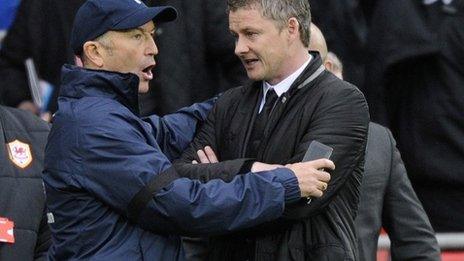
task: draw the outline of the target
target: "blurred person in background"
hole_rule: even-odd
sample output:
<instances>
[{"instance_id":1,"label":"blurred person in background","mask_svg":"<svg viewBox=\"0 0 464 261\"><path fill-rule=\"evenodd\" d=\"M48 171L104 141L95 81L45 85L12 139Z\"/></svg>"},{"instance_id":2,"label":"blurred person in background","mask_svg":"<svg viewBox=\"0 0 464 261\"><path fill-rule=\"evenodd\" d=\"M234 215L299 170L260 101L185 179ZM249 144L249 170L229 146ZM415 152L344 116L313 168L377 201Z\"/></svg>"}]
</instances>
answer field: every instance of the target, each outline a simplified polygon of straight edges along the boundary
<instances>
[{"instance_id":1,"label":"blurred person in background","mask_svg":"<svg viewBox=\"0 0 464 261\"><path fill-rule=\"evenodd\" d=\"M391 242L390 249L392 260L440 260L440 249L429 220L411 185L404 165L392 134L388 129L378 124L370 122L366 152L365 167L361 188L361 194L358 213L356 219L356 227L358 240L359 260L368 261L376 261L376 256L378 239L382 226L387 232ZM336 55L327 51L327 45L323 35L317 26L311 24L311 42L308 50L318 51L324 59L324 64L326 68L339 78L343 79L343 65Z\"/></svg>"},{"instance_id":2,"label":"blurred person in background","mask_svg":"<svg viewBox=\"0 0 464 261\"><path fill-rule=\"evenodd\" d=\"M72 23L75 13L84 0L70 0L66 1L52 0L48 1L38 0L22 0L18 8L16 18L3 42L0 53L0 102L8 106L21 108L37 114L56 111L57 107L56 101L59 91L61 66L65 63L74 63L74 55L69 45L69 36ZM26 58L32 58L37 68L38 75L44 84L54 89L46 98L50 101L43 108L39 108L33 103L25 67Z\"/></svg>"},{"instance_id":3,"label":"blurred person in background","mask_svg":"<svg viewBox=\"0 0 464 261\"><path fill-rule=\"evenodd\" d=\"M329 48L331 52L337 55L344 63L345 69L344 76L347 81L357 86L363 91L364 83L364 66L366 58L366 53L365 49L369 24L369 19L372 7L376 0L307 0L310 2L312 11L314 17L313 21L323 32Z\"/></svg>"},{"instance_id":4,"label":"blurred person in background","mask_svg":"<svg viewBox=\"0 0 464 261\"><path fill-rule=\"evenodd\" d=\"M464 146L461 139L464 135L462 124L464 106L462 85L464 76L462 59L463 53L463 0L359 0L328 0L324 1L311 1L314 20L324 31L330 49L344 61L346 79L358 85L366 96L369 106L372 120L390 128L396 139L412 184L427 213L436 232L464 231L463 223L453 221L464 219L464 211L460 210L464 202L464 193L461 188L464 184L464 173L460 170L464 168Z\"/></svg>"},{"instance_id":5,"label":"blurred person in background","mask_svg":"<svg viewBox=\"0 0 464 261\"><path fill-rule=\"evenodd\" d=\"M44 150L49 128L48 124L28 112L8 107L0 106L0 143L2 147L0 153L0 261L18 261L47 260L46 255L51 242L50 230L47 221L45 205L45 194L42 179L42 172L44 164Z\"/></svg>"},{"instance_id":6,"label":"blurred person in background","mask_svg":"<svg viewBox=\"0 0 464 261\"><path fill-rule=\"evenodd\" d=\"M372 18L368 41L368 58L366 78L366 93L373 120L388 126L397 140L409 176L413 186L427 213L436 232L464 232L464 189L464 62L464 0L439 1L426 1L378 0Z\"/></svg>"}]
</instances>

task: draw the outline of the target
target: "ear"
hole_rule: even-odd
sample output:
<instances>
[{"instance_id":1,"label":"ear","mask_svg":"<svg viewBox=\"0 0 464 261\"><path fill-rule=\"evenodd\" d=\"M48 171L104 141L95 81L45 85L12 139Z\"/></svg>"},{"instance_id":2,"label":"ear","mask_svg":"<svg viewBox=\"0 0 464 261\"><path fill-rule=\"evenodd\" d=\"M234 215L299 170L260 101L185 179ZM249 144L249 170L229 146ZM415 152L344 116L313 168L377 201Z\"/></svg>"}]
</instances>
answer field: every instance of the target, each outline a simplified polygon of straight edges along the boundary
<instances>
[{"instance_id":1,"label":"ear","mask_svg":"<svg viewBox=\"0 0 464 261\"><path fill-rule=\"evenodd\" d=\"M102 52L104 51L102 45L95 41L87 41L83 46L83 53L85 56L88 62L95 66L99 68L103 67L104 63Z\"/></svg>"},{"instance_id":2,"label":"ear","mask_svg":"<svg viewBox=\"0 0 464 261\"><path fill-rule=\"evenodd\" d=\"M325 67L328 71L333 72L335 68L334 69L334 64L329 60L325 60L323 63Z\"/></svg>"},{"instance_id":3,"label":"ear","mask_svg":"<svg viewBox=\"0 0 464 261\"><path fill-rule=\"evenodd\" d=\"M327 59L324 63L323 63L326 69L332 73L337 77L343 80L344 79L342 70L333 62Z\"/></svg>"},{"instance_id":4,"label":"ear","mask_svg":"<svg viewBox=\"0 0 464 261\"><path fill-rule=\"evenodd\" d=\"M291 17L288 21L287 26L288 32L291 39L299 39L300 35L299 28L299 23L295 17Z\"/></svg>"}]
</instances>

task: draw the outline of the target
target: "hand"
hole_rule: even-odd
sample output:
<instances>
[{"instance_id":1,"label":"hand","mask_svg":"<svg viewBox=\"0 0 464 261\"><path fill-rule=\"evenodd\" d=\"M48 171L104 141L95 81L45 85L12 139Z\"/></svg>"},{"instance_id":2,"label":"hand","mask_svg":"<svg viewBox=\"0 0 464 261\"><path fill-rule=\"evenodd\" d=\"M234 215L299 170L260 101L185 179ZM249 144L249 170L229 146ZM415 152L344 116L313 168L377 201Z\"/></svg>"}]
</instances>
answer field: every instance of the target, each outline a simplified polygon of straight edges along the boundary
<instances>
[{"instance_id":1,"label":"hand","mask_svg":"<svg viewBox=\"0 0 464 261\"><path fill-rule=\"evenodd\" d=\"M293 164L289 164L285 166L294 172L296 177L297 177L301 193L301 197L321 197L328 186L331 176L323 169L335 169L335 166L333 162L327 159L319 159L317 160Z\"/></svg>"},{"instance_id":2,"label":"hand","mask_svg":"<svg viewBox=\"0 0 464 261\"><path fill-rule=\"evenodd\" d=\"M47 111L48 112L42 113L41 112L40 118L45 121L50 123L52 119L52 115L51 113Z\"/></svg>"},{"instance_id":3,"label":"hand","mask_svg":"<svg viewBox=\"0 0 464 261\"><path fill-rule=\"evenodd\" d=\"M33 102L26 100L28 101L23 101L16 107L19 109L28 111L34 114L35 115L39 115L39 109Z\"/></svg>"},{"instance_id":4,"label":"hand","mask_svg":"<svg viewBox=\"0 0 464 261\"><path fill-rule=\"evenodd\" d=\"M200 163L217 163L218 161L216 154L210 146L204 146L206 147L202 150L198 150L197 153ZM191 162L194 164L198 164L198 161L194 160Z\"/></svg>"}]
</instances>

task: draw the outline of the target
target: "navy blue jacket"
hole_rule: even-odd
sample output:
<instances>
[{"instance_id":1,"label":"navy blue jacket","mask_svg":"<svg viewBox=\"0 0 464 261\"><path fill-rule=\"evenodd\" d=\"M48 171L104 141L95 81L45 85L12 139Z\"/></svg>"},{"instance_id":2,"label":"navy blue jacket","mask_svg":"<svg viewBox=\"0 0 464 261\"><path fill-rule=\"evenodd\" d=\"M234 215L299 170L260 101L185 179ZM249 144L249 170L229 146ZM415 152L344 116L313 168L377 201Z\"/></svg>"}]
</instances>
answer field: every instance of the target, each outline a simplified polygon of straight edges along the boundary
<instances>
[{"instance_id":1,"label":"navy blue jacket","mask_svg":"<svg viewBox=\"0 0 464 261\"><path fill-rule=\"evenodd\" d=\"M296 201L300 195L297 179L291 171L284 168L258 174L239 175L230 182L215 180L205 183L185 178L176 178L150 196L143 207L138 209L136 218L131 218L134 199L147 189L147 185L160 174L177 172L171 166L171 160L177 157L192 139L198 122L204 120L213 102L194 105L162 118L155 115L142 120L138 115L138 79L135 75L83 69L72 66L63 66L62 84L59 102L59 109L55 116L45 154L44 180L47 194L47 205L54 218L51 228L54 241L49 252L49 259L65 260L74 259L108 260L183 260L184 256L181 248L179 235L219 234L252 226L277 218L283 213L285 203ZM201 168L201 164L190 166Z\"/></svg>"}]
</instances>

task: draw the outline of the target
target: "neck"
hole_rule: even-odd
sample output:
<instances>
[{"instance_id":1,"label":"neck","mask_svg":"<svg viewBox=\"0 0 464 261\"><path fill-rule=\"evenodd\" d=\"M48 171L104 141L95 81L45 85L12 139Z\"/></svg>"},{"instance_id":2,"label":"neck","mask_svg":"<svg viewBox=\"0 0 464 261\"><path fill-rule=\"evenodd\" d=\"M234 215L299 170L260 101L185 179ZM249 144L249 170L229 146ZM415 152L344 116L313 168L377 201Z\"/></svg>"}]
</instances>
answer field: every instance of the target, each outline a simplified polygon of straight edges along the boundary
<instances>
[{"instance_id":1,"label":"neck","mask_svg":"<svg viewBox=\"0 0 464 261\"><path fill-rule=\"evenodd\" d=\"M269 84L274 85L275 85L279 83L283 80L285 79L297 70L310 58L310 55L306 48L303 47L291 53L291 54L286 61L282 66L284 69L283 73L280 76L268 81Z\"/></svg>"}]
</instances>

